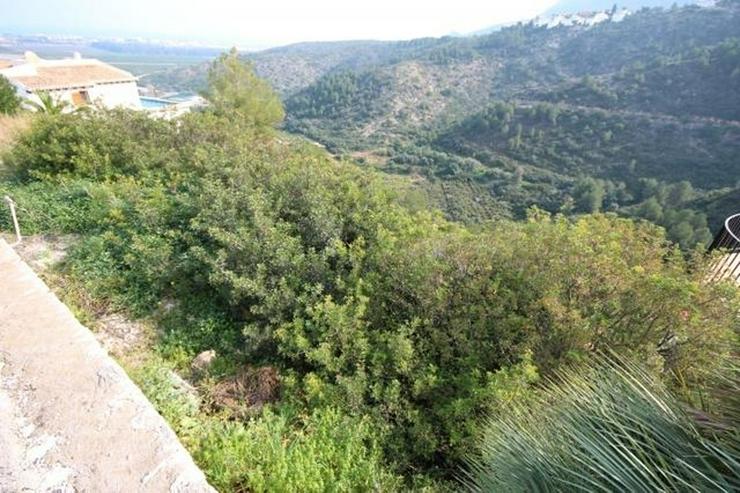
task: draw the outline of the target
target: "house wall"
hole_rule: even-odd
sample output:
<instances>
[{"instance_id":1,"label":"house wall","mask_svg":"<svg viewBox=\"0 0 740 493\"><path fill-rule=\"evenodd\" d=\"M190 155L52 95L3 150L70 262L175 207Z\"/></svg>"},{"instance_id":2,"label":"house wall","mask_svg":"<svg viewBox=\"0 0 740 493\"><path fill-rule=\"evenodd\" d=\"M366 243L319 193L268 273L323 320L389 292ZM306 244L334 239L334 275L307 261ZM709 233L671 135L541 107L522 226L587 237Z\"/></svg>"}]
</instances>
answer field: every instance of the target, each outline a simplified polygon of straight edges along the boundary
<instances>
[{"instance_id":1,"label":"house wall","mask_svg":"<svg viewBox=\"0 0 740 493\"><path fill-rule=\"evenodd\" d=\"M48 91L56 101L67 103L71 110L75 108L72 98L73 93L83 90L88 92L90 104L97 105L107 108L123 107L133 109L141 109L142 107L140 102L136 82L128 82L103 84L80 88ZM27 100L41 104L37 94L29 93L22 87L17 87L19 96Z\"/></svg>"},{"instance_id":2,"label":"house wall","mask_svg":"<svg viewBox=\"0 0 740 493\"><path fill-rule=\"evenodd\" d=\"M99 104L107 108L124 107L134 109L141 109L138 91L136 82L128 82L96 85L88 89L90 100L93 104Z\"/></svg>"}]
</instances>

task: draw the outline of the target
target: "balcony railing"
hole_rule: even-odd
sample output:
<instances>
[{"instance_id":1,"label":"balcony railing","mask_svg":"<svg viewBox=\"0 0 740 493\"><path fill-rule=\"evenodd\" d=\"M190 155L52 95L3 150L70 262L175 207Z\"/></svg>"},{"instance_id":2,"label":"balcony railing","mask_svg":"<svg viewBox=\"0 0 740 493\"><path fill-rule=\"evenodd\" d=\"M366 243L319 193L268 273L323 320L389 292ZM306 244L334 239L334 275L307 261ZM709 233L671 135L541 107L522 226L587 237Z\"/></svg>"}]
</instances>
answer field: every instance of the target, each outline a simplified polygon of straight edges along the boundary
<instances>
[{"instance_id":1,"label":"balcony railing","mask_svg":"<svg viewBox=\"0 0 740 493\"><path fill-rule=\"evenodd\" d=\"M716 236L709 249L711 251L719 251L723 254L712 268L710 280L715 281L726 279L733 280L740 285L740 213L727 218L721 230Z\"/></svg>"}]
</instances>

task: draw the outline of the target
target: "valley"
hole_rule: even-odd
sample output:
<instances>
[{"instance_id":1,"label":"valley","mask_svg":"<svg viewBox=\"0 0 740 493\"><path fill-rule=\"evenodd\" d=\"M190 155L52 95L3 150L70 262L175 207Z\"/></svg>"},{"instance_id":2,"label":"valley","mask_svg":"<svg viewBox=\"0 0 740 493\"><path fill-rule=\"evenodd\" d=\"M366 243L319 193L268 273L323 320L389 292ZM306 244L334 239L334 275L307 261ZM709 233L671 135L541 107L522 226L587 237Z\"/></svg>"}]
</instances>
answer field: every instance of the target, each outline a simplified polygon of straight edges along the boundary
<instances>
[{"instance_id":1,"label":"valley","mask_svg":"<svg viewBox=\"0 0 740 493\"><path fill-rule=\"evenodd\" d=\"M0 463L0 490L46 480L45 470L65 472L44 484L79 490L115 479L147 491L190 491L159 458L160 446L130 434L130 422L101 431L98 417L115 424L115 412L128 409L97 390L102 381L87 350L49 366L43 359L67 349L62 325L73 327L102 357L107 351L149 414L173 440L177 458L206 491L240 492L657 491L737 491L740 487L739 343L740 336L740 0L700 1L626 0L624 6L598 0L561 0L539 17L512 25L479 4L447 7L439 12L481 14L474 33L393 41L365 40L297 43L258 51L213 48L195 43L25 35L0 37L0 62L31 47L51 60L30 56L0 77L0 245L10 289L0 307L0 335L19 348L0 357L0 400L15 425L0 438L12 446ZM157 8L187 36L247 38L248 27L313 28L305 39L339 39L338 4L288 2L276 13L216 0L201 10L164 0ZM407 5L387 5L376 13L422 25L424 17ZM196 92L203 100L180 113L157 96ZM20 423L38 411L55 416L62 434ZM77 359L85 384L57 376ZM43 434L61 437L39 456L31 455ZM355 26L372 25L381 39L386 25L361 15ZM50 304L63 308L64 324L46 320ZM132 72L70 55L71 50ZM142 458L141 474L125 465ZM451 21L444 32L467 32ZM261 34L266 47L279 37ZM81 0L58 0L70 8ZM101 27L88 17L86 29Z\"/></svg>"},{"instance_id":2,"label":"valley","mask_svg":"<svg viewBox=\"0 0 740 493\"><path fill-rule=\"evenodd\" d=\"M740 195L740 3L727 0L708 6L648 8L626 14L612 8L608 19L593 25L543 25L537 22L521 23L478 36L431 38L400 42L303 43L245 55L282 95L288 112L284 128L322 144L335 154L354 156L388 173L415 176L413 186L451 219L473 223L503 215L520 219L533 204L552 212L576 213L603 210L640 218L653 197L662 204L660 213L648 216L668 229L670 238L686 247L705 242L735 205L714 204L712 197ZM206 65L172 70L159 75L156 82L175 89L196 89L204 80ZM591 178L603 200L589 208L573 208L582 180ZM688 183L693 189L682 203L646 194L646 179L653 192ZM491 204L491 218L473 206L453 206L470 202ZM504 106L510 108L499 120L491 114Z\"/></svg>"}]
</instances>

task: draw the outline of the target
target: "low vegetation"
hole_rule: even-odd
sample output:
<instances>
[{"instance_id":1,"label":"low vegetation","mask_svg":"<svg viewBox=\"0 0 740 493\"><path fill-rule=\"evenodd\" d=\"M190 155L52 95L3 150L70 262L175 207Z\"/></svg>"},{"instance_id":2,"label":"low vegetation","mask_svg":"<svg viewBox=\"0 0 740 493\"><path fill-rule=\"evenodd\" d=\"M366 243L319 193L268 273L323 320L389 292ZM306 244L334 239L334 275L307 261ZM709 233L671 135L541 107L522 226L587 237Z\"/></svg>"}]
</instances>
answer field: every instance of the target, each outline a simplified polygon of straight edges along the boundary
<instances>
[{"instance_id":1,"label":"low vegetation","mask_svg":"<svg viewBox=\"0 0 740 493\"><path fill-rule=\"evenodd\" d=\"M5 77L0 75L0 115L15 115L21 108L21 99L17 96L15 88Z\"/></svg>"},{"instance_id":2,"label":"low vegetation","mask_svg":"<svg viewBox=\"0 0 740 493\"><path fill-rule=\"evenodd\" d=\"M525 221L501 220L473 228L449 221L428 207L406 208L381 176L273 129L280 116L278 97L266 90L260 107L250 97L252 74L227 54L212 67L214 106L173 121L155 120L137 112L117 111L36 115L30 127L4 156L0 192L13 195L26 233L75 233L79 239L61 267L63 275L89 296L157 326L156 345L130 372L185 442L216 487L226 491L320 491L434 489L453 487L467 459L477 453L484 417L507 412L512 401L538 395L539 382L588 361L594 353L610 350L641 362L647 373L672 393L702 388L737 342L740 295L734 285L704 283L705 257L683 254L656 225L604 212L571 218L530 208ZM216 350L216 361L204 370L192 367L191 360L203 350ZM195 393L172 381L175 373L195 384Z\"/></svg>"}]
</instances>

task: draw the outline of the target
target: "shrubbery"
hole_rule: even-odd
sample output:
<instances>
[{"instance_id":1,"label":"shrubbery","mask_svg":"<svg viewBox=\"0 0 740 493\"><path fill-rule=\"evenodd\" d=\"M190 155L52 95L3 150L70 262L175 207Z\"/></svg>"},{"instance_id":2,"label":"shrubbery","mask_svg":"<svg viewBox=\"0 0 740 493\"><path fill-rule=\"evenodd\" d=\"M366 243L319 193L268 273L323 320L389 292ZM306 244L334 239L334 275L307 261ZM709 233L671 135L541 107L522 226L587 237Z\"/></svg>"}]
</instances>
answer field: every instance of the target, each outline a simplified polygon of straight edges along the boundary
<instances>
[{"instance_id":1,"label":"shrubbery","mask_svg":"<svg viewBox=\"0 0 740 493\"><path fill-rule=\"evenodd\" d=\"M15 88L4 76L0 76L0 114L12 115L18 112L21 107L21 101L16 92Z\"/></svg>"},{"instance_id":2,"label":"shrubbery","mask_svg":"<svg viewBox=\"0 0 740 493\"><path fill-rule=\"evenodd\" d=\"M68 270L94 293L143 314L164 297L208 300L238 332L232 352L253 362L270 361L293 383L290 392L307 409L339 408L370 426L380 446L400 471L451 472L473 445L479 418L496 406L502 390L521 391L536 380L537 370L546 374L599 348L610 347L662 368L665 354L670 354L668 369L690 376L693 365L713 363L705 357L733 337L734 313L726 298L687 273L687 262L667 245L658 228L607 215L587 216L574 222L536 213L525 223L502 222L475 233L426 213L411 214L399 207L378 180L305 145L286 146L263 134L233 134L227 122L198 114L177 124L140 119L126 112L106 114L41 117L6 159L21 181L12 191L38 231L72 231L84 236L69 260ZM501 377L507 368L519 368L531 377ZM206 349L190 342L188 351Z\"/></svg>"},{"instance_id":3,"label":"shrubbery","mask_svg":"<svg viewBox=\"0 0 740 493\"><path fill-rule=\"evenodd\" d=\"M736 337L737 290L703 284L702 258L688 260L666 241L660 228L610 215L593 215L571 220L533 210L525 223L502 221L472 231L426 211L412 213L398 205L390 191L376 177L311 146L245 122L216 109L171 122L155 121L124 111L41 116L4 159L9 176L2 188L12 193L35 232L77 232L81 239L66 261L67 272L94 295L139 315L155 313L162 329L161 353L178 361L215 346L232 369L246 365L270 365L280 372L283 398L246 420L224 425L206 409L195 410L156 401L181 432L211 480L225 489L396 489L401 474L409 481L449 480L475 445L481 418L529 391L539 379L606 347L638 358L670 385L698 380L697 366L710 368ZM155 374L138 378L150 395L162 394ZM163 316L155 307L163 300L175 300L173 311ZM200 421L189 429L182 413Z\"/></svg>"},{"instance_id":4,"label":"shrubbery","mask_svg":"<svg viewBox=\"0 0 740 493\"><path fill-rule=\"evenodd\" d=\"M173 427L182 441L193 451L194 460L205 470L212 485L222 491L288 492L367 491L397 491L402 484L402 478L391 473L384 467L382 453L372 423L366 418L354 418L335 408L321 408L307 413L288 404L272 410L266 410L261 415L242 422L235 422L215 416L207 416L199 410L199 402L184 390L173 386L173 370L161 361L153 361L132 375L148 397Z\"/></svg>"}]
</instances>

